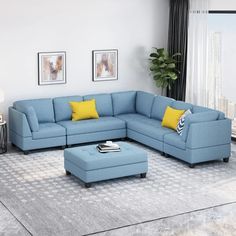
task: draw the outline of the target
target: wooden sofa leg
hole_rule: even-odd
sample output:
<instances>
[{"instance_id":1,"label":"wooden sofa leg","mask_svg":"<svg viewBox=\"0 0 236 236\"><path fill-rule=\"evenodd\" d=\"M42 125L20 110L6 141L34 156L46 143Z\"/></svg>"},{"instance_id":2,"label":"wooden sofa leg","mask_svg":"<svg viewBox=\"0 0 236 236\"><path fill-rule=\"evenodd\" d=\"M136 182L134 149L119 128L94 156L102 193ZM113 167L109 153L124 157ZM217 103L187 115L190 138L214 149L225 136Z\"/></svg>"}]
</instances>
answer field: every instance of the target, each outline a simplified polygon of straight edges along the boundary
<instances>
[{"instance_id":1,"label":"wooden sofa leg","mask_svg":"<svg viewBox=\"0 0 236 236\"><path fill-rule=\"evenodd\" d=\"M65 169L66 175L71 175L71 172L70 172L66 170Z\"/></svg>"},{"instance_id":2,"label":"wooden sofa leg","mask_svg":"<svg viewBox=\"0 0 236 236\"><path fill-rule=\"evenodd\" d=\"M24 155L28 155L30 152L28 149L27 151L23 151Z\"/></svg>"}]
</instances>

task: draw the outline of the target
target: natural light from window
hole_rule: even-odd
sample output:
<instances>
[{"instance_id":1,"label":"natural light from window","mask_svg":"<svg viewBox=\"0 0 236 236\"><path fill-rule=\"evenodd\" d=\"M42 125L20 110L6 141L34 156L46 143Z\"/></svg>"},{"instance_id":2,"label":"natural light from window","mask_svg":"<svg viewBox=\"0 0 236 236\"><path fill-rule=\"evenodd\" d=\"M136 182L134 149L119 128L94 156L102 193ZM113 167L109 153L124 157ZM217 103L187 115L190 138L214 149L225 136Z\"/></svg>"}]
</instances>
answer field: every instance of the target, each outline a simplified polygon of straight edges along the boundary
<instances>
[{"instance_id":1,"label":"natural light from window","mask_svg":"<svg viewBox=\"0 0 236 236\"><path fill-rule=\"evenodd\" d=\"M209 14L209 26L208 30L209 34L208 54L209 62L209 69L208 73L209 77L209 83L207 87L208 95L208 107L214 108L220 110L224 112L228 118L232 119L232 136L236 138L236 57L236 14L221 14L216 13L212 14Z\"/></svg>"}]
</instances>

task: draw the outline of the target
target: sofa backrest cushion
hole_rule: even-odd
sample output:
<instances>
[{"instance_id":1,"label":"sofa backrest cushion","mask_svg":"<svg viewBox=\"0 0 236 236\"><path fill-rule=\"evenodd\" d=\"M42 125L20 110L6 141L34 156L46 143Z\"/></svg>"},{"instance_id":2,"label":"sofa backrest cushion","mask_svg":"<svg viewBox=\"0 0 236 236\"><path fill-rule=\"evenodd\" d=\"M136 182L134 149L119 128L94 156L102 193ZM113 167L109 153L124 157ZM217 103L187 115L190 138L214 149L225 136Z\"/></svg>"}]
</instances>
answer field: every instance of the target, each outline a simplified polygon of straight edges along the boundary
<instances>
[{"instance_id":1,"label":"sofa backrest cushion","mask_svg":"<svg viewBox=\"0 0 236 236\"><path fill-rule=\"evenodd\" d=\"M182 135L181 137L183 141L186 141L190 124L193 123L198 123L203 122L214 121L218 119L219 113L216 111L208 111L204 112L201 112L193 114L186 116L185 121L185 122Z\"/></svg>"},{"instance_id":2,"label":"sofa backrest cushion","mask_svg":"<svg viewBox=\"0 0 236 236\"><path fill-rule=\"evenodd\" d=\"M135 107L136 101L136 91L128 91L126 92L120 92L112 93L112 95L113 111L114 115L117 115L131 113L135 113L136 111Z\"/></svg>"},{"instance_id":3,"label":"sofa backrest cushion","mask_svg":"<svg viewBox=\"0 0 236 236\"><path fill-rule=\"evenodd\" d=\"M217 110L215 110L208 108L200 106L193 106L192 110L194 114L195 113L206 112L211 111L215 111ZM216 111L218 112L219 116L218 117L219 120L225 119L225 113L224 113L220 111Z\"/></svg>"},{"instance_id":4,"label":"sofa backrest cushion","mask_svg":"<svg viewBox=\"0 0 236 236\"><path fill-rule=\"evenodd\" d=\"M113 110L112 103L112 99L110 94L93 94L91 95L87 95L83 97L84 100L88 100L95 99L96 103L96 108L99 115L100 116L113 116Z\"/></svg>"},{"instance_id":5,"label":"sofa backrest cushion","mask_svg":"<svg viewBox=\"0 0 236 236\"><path fill-rule=\"evenodd\" d=\"M19 111L25 114L28 122L29 124L29 126L32 132L36 132L39 131L39 124L38 120L37 115L33 107L31 106L22 106L18 105L18 111Z\"/></svg>"},{"instance_id":6,"label":"sofa backrest cushion","mask_svg":"<svg viewBox=\"0 0 236 236\"><path fill-rule=\"evenodd\" d=\"M181 101L174 101L171 106L172 108L180 110L186 110L184 111L188 110L192 111L193 104L192 106L192 104Z\"/></svg>"},{"instance_id":7,"label":"sofa backrest cushion","mask_svg":"<svg viewBox=\"0 0 236 236\"><path fill-rule=\"evenodd\" d=\"M67 96L65 97L58 97L53 99L54 108L55 114L55 118L56 122L68 120L71 120L72 118L72 110L70 105L69 102L78 102L83 101L83 100L82 96Z\"/></svg>"},{"instance_id":8,"label":"sofa backrest cushion","mask_svg":"<svg viewBox=\"0 0 236 236\"><path fill-rule=\"evenodd\" d=\"M151 118L157 119L161 121L162 121L164 114L166 110L167 106L171 106L174 101L175 101L174 99L162 96L156 96L154 99L153 105L152 107Z\"/></svg>"},{"instance_id":9,"label":"sofa backrest cushion","mask_svg":"<svg viewBox=\"0 0 236 236\"><path fill-rule=\"evenodd\" d=\"M136 97L136 112L138 113L146 116L149 117L151 116L151 111L153 103L155 96L154 94L149 93L141 91L138 91Z\"/></svg>"},{"instance_id":10,"label":"sofa backrest cushion","mask_svg":"<svg viewBox=\"0 0 236 236\"><path fill-rule=\"evenodd\" d=\"M39 123L51 122L55 122L54 116L54 112L52 99L35 99L31 100L23 100L14 102L14 104L13 105L16 110L23 111L21 110L27 107L33 107L36 113L38 120Z\"/></svg>"}]
</instances>

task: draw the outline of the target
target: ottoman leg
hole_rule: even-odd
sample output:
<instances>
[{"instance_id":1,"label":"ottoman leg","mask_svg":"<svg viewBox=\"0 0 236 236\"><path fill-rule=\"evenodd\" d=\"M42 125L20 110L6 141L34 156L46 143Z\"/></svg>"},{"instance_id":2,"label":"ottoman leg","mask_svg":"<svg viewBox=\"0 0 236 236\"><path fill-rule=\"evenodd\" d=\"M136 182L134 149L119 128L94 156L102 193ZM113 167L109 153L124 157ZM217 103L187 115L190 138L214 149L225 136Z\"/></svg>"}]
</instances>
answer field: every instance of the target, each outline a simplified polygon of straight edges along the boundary
<instances>
[{"instance_id":1,"label":"ottoman leg","mask_svg":"<svg viewBox=\"0 0 236 236\"><path fill-rule=\"evenodd\" d=\"M140 176L142 178L146 178L146 173L141 173Z\"/></svg>"},{"instance_id":2,"label":"ottoman leg","mask_svg":"<svg viewBox=\"0 0 236 236\"><path fill-rule=\"evenodd\" d=\"M71 175L71 172L70 172L66 170L65 169L66 175Z\"/></svg>"},{"instance_id":3,"label":"ottoman leg","mask_svg":"<svg viewBox=\"0 0 236 236\"><path fill-rule=\"evenodd\" d=\"M90 188L91 187L91 183L86 183L84 184L85 188Z\"/></svg>"}]
</instances>

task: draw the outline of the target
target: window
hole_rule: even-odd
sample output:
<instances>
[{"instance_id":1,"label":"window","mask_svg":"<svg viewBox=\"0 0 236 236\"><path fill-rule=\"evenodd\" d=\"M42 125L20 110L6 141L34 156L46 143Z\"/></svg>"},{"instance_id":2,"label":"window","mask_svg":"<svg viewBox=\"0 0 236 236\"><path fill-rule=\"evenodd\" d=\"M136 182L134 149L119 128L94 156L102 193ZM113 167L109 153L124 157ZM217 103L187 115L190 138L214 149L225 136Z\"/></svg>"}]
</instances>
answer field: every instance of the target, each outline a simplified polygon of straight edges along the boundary
<instances>
[{"instance_id":1,"label":"window","mask_svg":"<svg viewBox=\"0 0 236 236\"><path fill-rule=\"evenodd\" d=\"M232 11L213 11L209 13L208 35L209 40L208 45L208 52L209 64L208 71L209 81L209 85L207 100L208 106L222 111L225 113L228 118L232 119L232 136L236 138L236 12Z\"/></svg>"}]
</instances>

